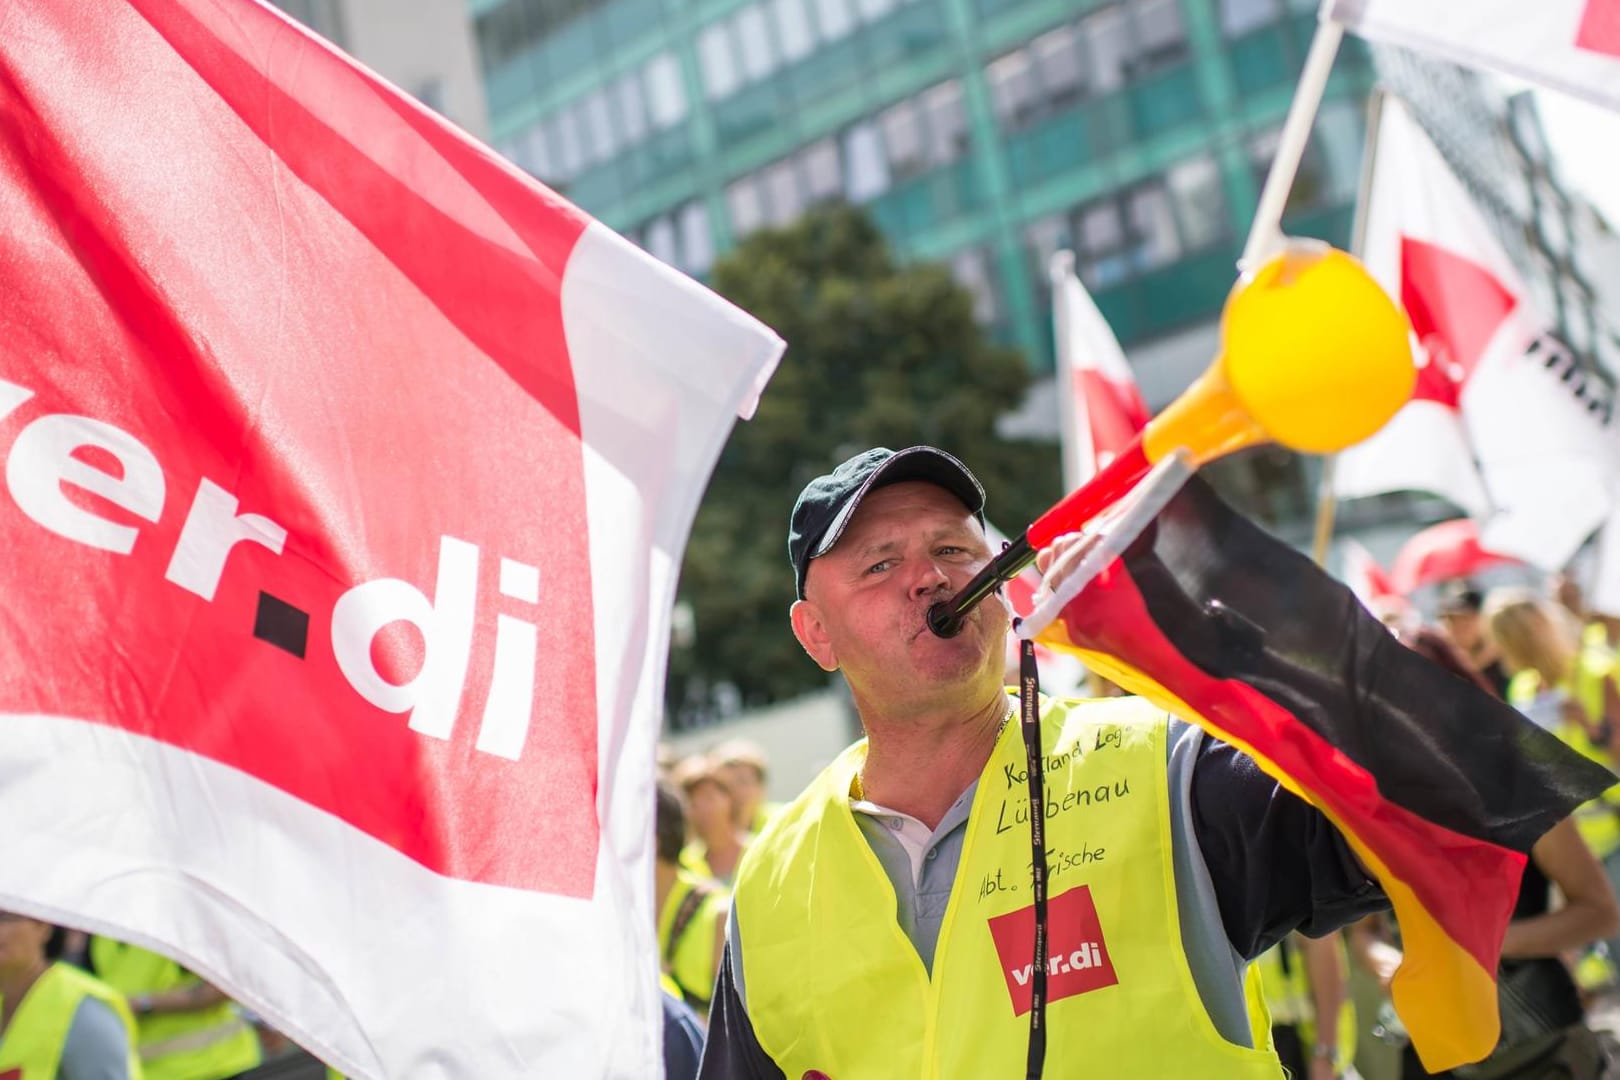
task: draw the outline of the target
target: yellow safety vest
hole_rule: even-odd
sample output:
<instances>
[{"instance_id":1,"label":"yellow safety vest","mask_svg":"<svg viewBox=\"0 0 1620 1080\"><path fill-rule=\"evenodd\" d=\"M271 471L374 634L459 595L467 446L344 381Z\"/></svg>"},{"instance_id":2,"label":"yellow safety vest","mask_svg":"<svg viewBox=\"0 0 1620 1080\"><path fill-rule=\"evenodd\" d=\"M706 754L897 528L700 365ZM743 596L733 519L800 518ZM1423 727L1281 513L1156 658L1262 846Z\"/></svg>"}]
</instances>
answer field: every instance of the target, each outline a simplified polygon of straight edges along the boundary
<instances>
[{"instance_id":1,"label":"yellow safety vest","mask_svg":"<svg viewBox=\"0 0 1620 1080\"><path fill-rule=\"evenodd\" d=\"M781 804L773 802L763 802L756 810L750 826L750 833L757 834L763 831L768 822L782 809Z\"/></svg>"},{"instance_id":2,"label":"yellow safety vest","mask_svg":"<svg viewBox=\"0 0 1620 1080\"><path fill-rule=\"evenodd\" d=\"M1611 786L1608 790L1577 808L1573 815L1577 829L1593 855L1600 860L1620 850L1620 786ZM1560 687L1571 694L1594 720L1602 716L1605 680L1613 677L1613 664L1605 666L1594 650L1583 648L1572 685ZM1560 720L1555 730L1556 735L1579 754L1611 770L1616 769L1616 763L1606 749L1593 743L1580 724ZM1544 687L1540 672L1525 669L1514 675L1509 683L1507 700L1516 707L1525 708Z\"/></svg>"},{"instance_id":3,"label":"yellow safety vest","mask_svg":"<svg viewBox=\"0 0 1620 1080\"><path fill-rule=\"evenodd\" d=\"M130 1080L142 1080L141 1065L135 1053L136 1037L135 1022L122 996L101 981L69 965L55 963L46 970L23 997L0 1040L0 1077L9 1080L56 1080L63 1051L75 1016L86 997L98 1000L112 1009L124 1024L127 1033L129 1052L126 1067Z\"/></svg>"},{"instance_id":4,"label":"yellow safety vest","mask_svg":"<svg viewBox=\"0 0 1620 1080\"><path fill-rule=\"evenodd\" d=\"M677 871L677 878L662 907L658 927L660 954L664 970L680 989L678 996L695 1009L706 1010L711 999L715 980L715 944L729 911L725 892L684 871ZM674 925L683 907L697 890L707 890L684 925L678 940L672 940Z\"/></svg>"},{"instance_id":5,"label":"yellow safety vest","mask_svg":"<svg viewBox=\"0 0 1620 1080\"><path fill-rule=\"evenodd\" d=\"M231 1002L224 1002L189 1012L149 1014L137 1017L139 1048L146 1080L222 1080L258 1066L262 1057L257 1035ZM90 952L92 967L101 978L128 997L158 993L201 981L174 961L144 949L99 936L91 939Z\"/></svg>"},{"instance_id":6,"label":"yellow safety vest","mask_svg":"<svg viewBox=\"0 0 1620 1080\"><path fill-rule=\"evenodd\" d=\"M931 973L897 922L895 891L849 809L851 785L865 757L865 742L849 749L780 814L744 858L734 899L747 1008L759 1044L790 1078L816 1071L835 1080L1023 1077L1026 1063L1033 931L1025 754L1019 724L1008 723L979 779ZM1165 715L1137 698L1045 704L1043 722L1049 903L1046 1077L1277 1079L1281 1065L1270 1047L1268 1018L1250 1015L1256 1050L1223 1040L1201 1000L1182 946L1172 866Z\"/></svg>"},{"instance_id":7,"label":"yellow safety vest","mask_svg":"<svg viewBox=\"0 0 1620 1080\"><path fill-rule=\"evenodd\" d=\"M1251 969L1259 975L1259 983L1274 1026L1296 1026L1307 1055L1318 1041L1314 1001L1302 954L1291 939L1286 938L1254 960ZM1342 1073L1347 1070L1354 1058L1357 1037L1355 1008L1346 991L1346 997L1339 1011L1336 1028L1336 1070ZM1342 966L1348 971L1348 952L1341 936L1336 942Z\"/></svg>"}]
</instances>

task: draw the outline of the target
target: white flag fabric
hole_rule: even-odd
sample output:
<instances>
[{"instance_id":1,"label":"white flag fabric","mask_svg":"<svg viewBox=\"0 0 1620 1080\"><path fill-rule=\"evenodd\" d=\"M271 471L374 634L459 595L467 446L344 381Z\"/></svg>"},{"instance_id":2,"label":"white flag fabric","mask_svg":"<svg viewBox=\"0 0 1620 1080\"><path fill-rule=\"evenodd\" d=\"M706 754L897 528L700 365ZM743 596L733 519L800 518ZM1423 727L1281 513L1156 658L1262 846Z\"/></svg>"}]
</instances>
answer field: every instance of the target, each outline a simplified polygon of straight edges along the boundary
<instances>
[{"instance_id":1,"label":"white flag fabric","mask_svg":"<svg viewBox=\"0 0 1620 1080\"><path fill-rule=\"evenodd\" d=\"M1341 555L1341 578L1361 603L1370 610L1375 610L1375 605L1400 595L1394 587L1387 572L1365 546L1353 539L1345 538L1338 542Z\"/></svg>"},{"instance_id":2,"label":"white flag fabric","mask_svg":"<svg viewBox=\"0 0 1620 1080\"><path fill-rule=\"evenodd\" d=\"M1062 424L1063 477L1066 490L1075 491L1128 447L1150 418L1122 348L1075 272L1073 254L1067 250L1054 253L1048 270L1052 289L1057 386Z\"/></svg>"},{"instance_id":3,"label":"white flag fabric","mask_svg":"<svg viewBox=\"0 0 1620 1080\"><path fill-rule=\"evenodd\" d=\"M0 46L0 542L0 907L126 939L173 956L353 1077L400 1080L655 1076L662 1069L651 860L654 760L674 578L699 497L736 413L750 409L782 347L762 325L639 251L275 11L252 0L7 0Z\"/></svg>"},{"instance_id":4,"label":"white flag fabric","mask_svg":"<svg viewBox=\"0 0 1620 1080\"><path fill-rule=\"evenodd\" d=\"M1567 350L1557 339L1486 222L1430 141L1398 101L1386 97L1380 114L1363 258L1372 273L1404 308L1416 333L1419 376L1413 399L1379 434L1340 455L1335 475L1335 491L1343 499L1399 490L1425 490L1447 497L1480 523L1480 540L1489 550L1551 570L1563 566L1616 502L1615 434L1602 404L1589 393Z\"/></svg>"},{"instance_id":5,"label":"white flag fabric","mask_svg":"<svg viewBox=\"0 0 1620 1080\"><path fill-rule=\"evenodd\" d=\"M1594 563L1594 573L1588 588L1586 602L1592 610L1610 617L1620 617L1620 509L1600 532Z\"/></svg>"},{"instance_id":6,"label":"white flag fabric","mask_svg":"<svg viewBox=\"0 0 1620 1080\"><path fill-rule=\"evenodd\" d=\"M1322 14L1362 36L1434 53L1466 66L1492 69L1563 91L1613 109L1620 109L1620 0L1408 0L1324 0Z\"/></svg>"},{"instance_id":7,"label":"white flag fabric","mask_svg":"<svg viewBox=\"0 0 1620 1080\"><path fill-rule=\"evenodd\" d=\"M1071 697L1085 693L1087 670L1081 661L1072 654L1037 644L1035 648L1042 693L1052 697ZM1032 562L1004 586L1002 596L1017 618L1027 618L1034 610L1043 578ZM1017 685L1020 660L1020 640L1016 632L1009 632L1005 648L1005 668L1009 685ZM999 553L1009 542L1008 537L987 521L985 529L992 553Z\"/></svg>"}]
</instances>

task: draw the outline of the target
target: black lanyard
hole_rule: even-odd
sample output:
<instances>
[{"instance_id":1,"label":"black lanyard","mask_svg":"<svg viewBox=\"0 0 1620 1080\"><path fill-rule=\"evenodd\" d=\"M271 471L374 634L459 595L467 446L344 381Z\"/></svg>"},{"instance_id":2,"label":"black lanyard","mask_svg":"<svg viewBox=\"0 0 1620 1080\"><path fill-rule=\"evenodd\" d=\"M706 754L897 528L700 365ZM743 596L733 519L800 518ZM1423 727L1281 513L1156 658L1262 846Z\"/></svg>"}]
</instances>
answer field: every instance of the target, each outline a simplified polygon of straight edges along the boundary
<instances>
[{"instance_id":1,"label":"black lanyard","mask_svg":"<svg viewBox=\"0 0 1620 1080\"><path fill-rule=\"evenodd\" d=\"M1021 728L1026 750L1032 855L1031 885L1034 917L1034 951L1031 981L1030 1035L1028 1049L1027 1080L1040 1080L1043 1074L1046 1043L1045 1007L1047 984L1047 872L1044 832L1044 763L1039 714L1039 682L1033 642L1026 639L1020 642L1020 704Z\"/></svg>"}]
</instances>

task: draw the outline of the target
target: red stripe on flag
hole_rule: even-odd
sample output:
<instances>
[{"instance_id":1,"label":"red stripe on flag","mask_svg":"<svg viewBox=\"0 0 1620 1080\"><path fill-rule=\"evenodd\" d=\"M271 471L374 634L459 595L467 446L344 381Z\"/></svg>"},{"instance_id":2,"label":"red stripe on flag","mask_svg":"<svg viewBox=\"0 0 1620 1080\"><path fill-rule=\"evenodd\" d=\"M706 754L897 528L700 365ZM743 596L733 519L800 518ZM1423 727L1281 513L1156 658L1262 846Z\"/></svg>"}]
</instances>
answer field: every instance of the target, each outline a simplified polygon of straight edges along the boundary
<instances>
[{"instance_id":1,"label":"red stripe on flag","mask_svg":"<svg viewBox=\"0 0 1620 1080\"><path fill-rule=\"evenodd\" d=\"M60 63L10 64L0 85L0 189L9 192L0 261L16 269L0 328L13 343L0 374L34 395L0 420L0 455L15 455L18 432L60 413L114 428L159 469L158 505L129 552L116 556L47 530L10 500L0 500L0 587L19 616L0 628L0 709L103 723L226 764L345 822L442 875L581 898L592 894L598 848L596 651L579 411L563 324L560 283L587 219L261 6L131 2L74 37L29 39L28 49L61 49ZM407 709L364 697L337 659L336 605L360 586L388 584L437 612L466 612L469 639L449 730L428 735L408 728ZM280 555L252 542L234 548L208 596L176 586L170 556L206 481L230 501L228 513L261 514L286 531ZM532 674L513 664L496 716L516 715L506 702L533 704L519 761L477 747L496 678L501 619L537 634ZM422 666L396 618L364 640L380 679L395 686ZM80 73L140 71L141 107L110 113ZM506 588L506 561L538 578L538 601ZM258 622L299 615L294 648ZM447 544L463 569L444 587Z\"/></svg>"},{"instance_id":2,"label":"red stripe on flag","mask_svg":"<svg viewBox=\"0 0 1620 1080\"><path fill-rule=\"evenodd\" d=\"M1426 355L1427 363L1420 369L1412 399L1434 401L1457 410L1461 392L1502 323L1518 304L1515 295L1485 267L1442 247L1402 235L1400 248L1401 270L1401 300Z\"/></svg>"},{"instance_id":3,"label":"red stripe on flag","mask_svg":"<svg viewBox=\"0 0 1620 1080\"><path fill-rule=\"evenodd\" d=\"M1575 43L1578 48L1614 56L1620 56L1620 0L1588 0L1583 12Z\"/></svg>"},{"instance_id":4,"label":"red stripe on flag","mask_svg":"<svg viewBox=\"0 0 1620 1080\"><path fill-rule=\"evenodd\" d=\"M1044 637L1060 629L1072 646L1131 659L1132 666L1151 676L1230 740L1275 766L1338 822L1346 824L1414 893L1439 926L1487 972L1495 972L1502 939L1513 908L1525 860L1522 854L1445 829L1381 797L1372 776L1282 707L1246 683L1212 678L1190 663L1158 627L1124 564L1116 562L1088 588Z\"/></svg>"}]
</instances>

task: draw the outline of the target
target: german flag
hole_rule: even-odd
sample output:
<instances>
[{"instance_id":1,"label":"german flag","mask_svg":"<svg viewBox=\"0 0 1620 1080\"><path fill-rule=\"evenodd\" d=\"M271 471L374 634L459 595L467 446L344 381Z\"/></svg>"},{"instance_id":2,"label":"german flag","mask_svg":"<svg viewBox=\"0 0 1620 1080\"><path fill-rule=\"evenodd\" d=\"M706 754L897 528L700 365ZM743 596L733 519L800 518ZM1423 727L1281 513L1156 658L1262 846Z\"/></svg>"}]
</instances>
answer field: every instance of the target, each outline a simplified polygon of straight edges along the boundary
<instances>
[{"instance_id":1,"label":"german flag","mask_svg":"<svg viewBox=\"0 0 1620 1080\"><path fill-rule=\"evenodd\" d=\"M1406 958L1392 985L1394 1003L1426 1068L1436 1072L1486 1057L1499 1040L1495 971L1527 856L1536 840L1572 810L1616 781L1608 771L1582 758L1508 706L1402 646L1349 592L1306 558L1236 513L1195 476L1102 576L1087 586L1040 636L1043 642L1077 651L1092 668L1248 752L1280 783L1320 807L1389 895L1402 931Z\"/></svg>"}]
</instances>

